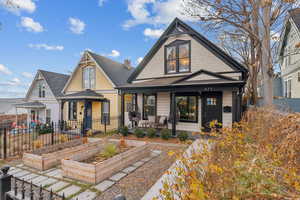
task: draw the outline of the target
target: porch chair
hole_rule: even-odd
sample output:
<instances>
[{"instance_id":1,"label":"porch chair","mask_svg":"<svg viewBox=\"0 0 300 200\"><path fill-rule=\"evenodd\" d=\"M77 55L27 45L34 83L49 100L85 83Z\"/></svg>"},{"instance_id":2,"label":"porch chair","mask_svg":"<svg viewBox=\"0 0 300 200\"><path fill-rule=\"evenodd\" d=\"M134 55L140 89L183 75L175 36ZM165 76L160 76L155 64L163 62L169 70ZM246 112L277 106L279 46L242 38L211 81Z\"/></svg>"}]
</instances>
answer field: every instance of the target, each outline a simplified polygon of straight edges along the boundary
<instances>
[{"instance_id":1,"label":"porch chair","mask_svg":"<svg viewBox=\"0 0 300 200\"><path fill-rule=\"evenodd\" d=\"M156 124L156 116L148 116L148 124L149 128L153 128L151 127L155 128Z\"/></svg>"},{"instance_id":2,"label":"porch chair","mask_svg":"<svg viewBox=\"0 0 300 200\"><path fill-rule=\"evenodd\" d=\"M159 116L158 115L157 120L155 124L155 128L167 128L168 126L168 122L167 124L168 121L167 116Z\"/></svg>"}]
</instances>

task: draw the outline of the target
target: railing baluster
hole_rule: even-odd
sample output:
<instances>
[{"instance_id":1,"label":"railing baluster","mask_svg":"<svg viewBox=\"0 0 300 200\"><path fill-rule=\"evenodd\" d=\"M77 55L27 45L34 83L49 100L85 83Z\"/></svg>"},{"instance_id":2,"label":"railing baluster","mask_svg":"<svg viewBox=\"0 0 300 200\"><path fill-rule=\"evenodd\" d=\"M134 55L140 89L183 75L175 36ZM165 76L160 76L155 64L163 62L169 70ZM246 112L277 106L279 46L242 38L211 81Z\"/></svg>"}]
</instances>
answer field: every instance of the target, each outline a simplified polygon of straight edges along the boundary
<instances>
[{"instance_id":1,"label":"railing baluster","mask_svg":"<svg viewBox=\"0 0 300 200\"><path fill-rule=\"evenodd\" d=\"M42 187L40 185L39 192L39 200L43 200L43 196Z\"/></svg>"},{"instance_id":2,"label":"railing baluster","mask_svg":"<svg viewBox=\"0 0 300 200\"><path fill-rule=\"evenodd\" d=\"M17 196L18 190L17 182L17 178L14 178L14 195Z\"/></svg>"},{"instance_id":3,"label":"railing baluster","mask_svg":"<svg viewBox=\"0 0 300 200\"><path fill-rule=\"evenodd\" d=\"M33 200L34 199L34 195L32 181L30 184L30 200Z\"/></svg>"},{"instance_id":4,"label":"railing baluster","mask_svg":"<svg viewBox=\"0 0 300 200\"><path fill-rule=\"evenodd\" d=\"M22 181L21 189L22 199L25 199L25 191L24 178Z\"/></svg>"}]
</instances>

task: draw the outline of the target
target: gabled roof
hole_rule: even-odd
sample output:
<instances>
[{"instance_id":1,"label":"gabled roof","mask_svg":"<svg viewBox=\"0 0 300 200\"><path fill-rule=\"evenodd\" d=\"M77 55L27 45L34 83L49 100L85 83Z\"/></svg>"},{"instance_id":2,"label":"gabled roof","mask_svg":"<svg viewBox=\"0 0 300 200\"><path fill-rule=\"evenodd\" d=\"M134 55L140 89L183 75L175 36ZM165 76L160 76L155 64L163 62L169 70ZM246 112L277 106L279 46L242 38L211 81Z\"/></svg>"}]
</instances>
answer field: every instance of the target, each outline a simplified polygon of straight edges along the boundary
<instances>
[{"instance_id":1,"label":"gabled roof","mask_svg":"<svg viewBox=\"0 0 300 200\"><path fill-rule=\"evenodd\" d=\"M147 54L139 65L129 78L127 82L132 82L139 74L150 60L151 60L154 55L163 44L168 38L170 36L172 36L180 34L188 34L201 44L211 52L217 57L223 61L234 70L236 71L240 71L244 73L247 73L248 71L245 67L230 56L217 46L191 27L179 19L175 18L158 40Z\"/></svg>"},{"instance_id":2,"label":"gabled roof","mask_svg":"<svg viewBox=\"0 0 300 200\"><path fill-rule=\"evenodd\" d=\"M70 76L68 75L52 72L43 70L39 70L41 74L42 74L45 79L45 80L53 93L55 97L63 96L62 95L62 90L64 87Z\"/></svg>"},{"instance_id":3,"label":"gabled roof","mask_svg":"<svg viewBox=\"0 0 300 200\"><path fill-rule=\"evenodd\" d=\"M38 70L36 75L27 93L26 98L28 98L28 96L33 87L34 83L35 85L35 81L40 73L43 78L44 78L52 93L56 98L63 95L61 93L64 87L70 76L68 75L42 70Z\"/></svg>"},{"instance_id":4,"label":"gabled roof","mask_svg":"<svg viewBox=\"0 0 300 200\"><path fill-rule=\"evenodd\" d=\"M116 86L118 86L127 83L127 80L134 70L134 68L133 67L129 68L123 64L115 61L103 56L96 54L92 52L88 51L89 55L93 56L92 57L98 65L99 66L100 66L105 73L115 85Z\"/></svg>"},{"instance_id":5,"label":"gabled roof","mask_svg":"<svg viewBox=\"0 0 300 200\"><path fill-rule=\"evenodd\" d=\"M95 91L88 89L86 90L70 94L65 95L59 98L62 99L97 99L105 97L101 94L95 92Z\"/></svg>"},{"instance_id":6,"label":"gabled roof","mask_svg":"<svg viewBox=\"0 0 300 200\"><path fill-rule=\"evenodd\" d=\"M46 106L46 105L40 102L36 101L32 102L28 102L19 104L15 104L16 107L19 108L45 108Z\"/></svg>"}]
</instances>

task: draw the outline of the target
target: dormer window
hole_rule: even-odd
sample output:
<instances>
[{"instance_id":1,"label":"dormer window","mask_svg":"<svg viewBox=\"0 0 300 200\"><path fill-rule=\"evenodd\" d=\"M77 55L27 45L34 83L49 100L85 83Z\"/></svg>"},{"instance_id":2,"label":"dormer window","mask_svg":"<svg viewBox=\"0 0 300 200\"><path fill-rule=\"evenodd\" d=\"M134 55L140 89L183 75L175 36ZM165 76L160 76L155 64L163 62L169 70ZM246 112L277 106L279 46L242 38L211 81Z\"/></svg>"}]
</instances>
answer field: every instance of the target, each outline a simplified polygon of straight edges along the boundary
<instances>
[{"instance_id":1,"label":"dormer window","mask_svg":"<svg viewBox=\"0 0 300 200\"><path fill-rule=\"evenodd\" d=\"M83 70L83 88L86 89L94 89L95 87L95 68L93 67L85 67Z\"/></svg>"},{"instance_id":2,"label":"dormer window","mask_svg":"<svg viewBox=\"0 0 300 200\"><path fill-rule=\"evenodd\" d=\"M189 72L191 71L190 67L191 63L190 54L191 56L190 50L191 46L189 41L176 40L170 44L165 46L165 74L169 74L180 73Z\"/></svg>"}]
</instances>

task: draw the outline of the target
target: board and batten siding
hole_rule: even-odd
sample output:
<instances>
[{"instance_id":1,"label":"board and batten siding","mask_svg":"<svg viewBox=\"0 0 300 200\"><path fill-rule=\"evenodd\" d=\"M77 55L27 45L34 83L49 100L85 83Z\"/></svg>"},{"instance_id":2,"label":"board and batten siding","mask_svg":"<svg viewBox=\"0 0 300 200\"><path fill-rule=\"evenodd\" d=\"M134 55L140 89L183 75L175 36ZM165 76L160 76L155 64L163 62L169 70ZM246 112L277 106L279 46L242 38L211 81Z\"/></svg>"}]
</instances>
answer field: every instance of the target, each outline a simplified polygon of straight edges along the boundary
<instances>
[{"instance_id":1,"label":"board and batten siding","mask_svg":"<svg viewBox=\"0 0 300 200\"><path fill-rule=\"evenodd\" d=\"M191 73L198 71L202 69L214 72L230 72L234 70L225 63L211 52L190 36L185 34L177 37L170 37L161 47L154 55L150 61L146 65L139 75L136 78L136 80L143 79L158 77L162 77L177 76L175 75L166 75L164 69L164 63L165 57L164 46L176 40L191 40ZM231 76L235 78L240 75L234 74L226 74L226 76ZM182 75L181 73L176 75Z\"/></svg>"},{"instance_id":2,"label":"board and batten siding","mask_svg":"<svg viewBox=\"0 0 300 200\"><path fill-rule=\"evenodd\" d=\"M223 93L223 103L222 108L223 110L224 106L230 106L232 108L232 91L230 90L224 90ZM223 121L222 123L223 127L227 127L232 125L232 112L228 113L224 113L223 111L223 117L222 115ZM231 109L232 110L233 112L233 109Z\"/></svg>"}]
</instances>

